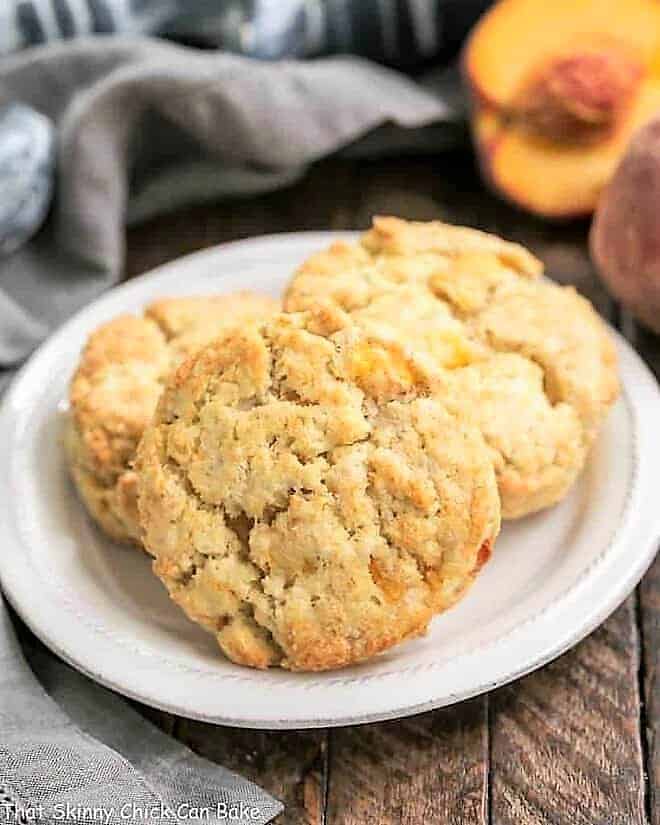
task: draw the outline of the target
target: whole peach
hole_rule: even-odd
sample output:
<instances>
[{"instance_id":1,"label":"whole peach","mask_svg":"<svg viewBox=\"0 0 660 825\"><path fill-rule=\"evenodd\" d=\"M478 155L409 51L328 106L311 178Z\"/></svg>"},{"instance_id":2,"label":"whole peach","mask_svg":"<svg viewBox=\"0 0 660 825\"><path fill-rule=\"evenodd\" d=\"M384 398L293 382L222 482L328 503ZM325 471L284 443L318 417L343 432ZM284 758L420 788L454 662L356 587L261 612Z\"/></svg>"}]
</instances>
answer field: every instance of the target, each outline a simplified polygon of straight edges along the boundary
<instances>
[{"instance_id":1,"label":"whole peach","mask_svg":"<svg viewBox=\"0 0 660 825\"><path fill-rule=\"evenodd\" d=\"M612 293L644 324L660 334L660 117L656 117L636 132L610 183L599 202L590 233L590 245L592 260Z\"/></svg>"}]
</instances>

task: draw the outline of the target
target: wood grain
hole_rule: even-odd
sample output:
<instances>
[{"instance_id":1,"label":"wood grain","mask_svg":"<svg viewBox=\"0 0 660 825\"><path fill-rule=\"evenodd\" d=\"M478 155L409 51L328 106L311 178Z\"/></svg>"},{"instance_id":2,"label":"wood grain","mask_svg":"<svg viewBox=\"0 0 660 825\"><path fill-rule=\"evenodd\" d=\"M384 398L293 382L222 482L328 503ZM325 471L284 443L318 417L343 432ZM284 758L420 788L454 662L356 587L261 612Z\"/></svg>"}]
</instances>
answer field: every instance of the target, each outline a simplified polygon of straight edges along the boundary
<instances>
[{"instance_id":1,"label":"wood grain","mask_svg":"<svg viewBox=\"0 0 660 825\"><path fill-rule=\"evenodd\" d=\"M547 667L491 695L491 820L494 825L540 825L545 822L575 825L639 825L644 822L644 775L639 726L638 658L634 598L630 598L609 620L580 645Z\"/></svg>"},{"instance_id":2,"label":"wood grain","mask_svg":"<svg viewBox=\"0 0 660 825\"><path fill-rule=\"evenodd\" d=\"M649 571L641 582L638 593L641 619L641 630L643 642L642 652L643 662L642 674L644 705L642 715L647 760L648 790L647 808L651 825L659 825L660 821L660 629L660 558L656 558Z\"/></svg>"},{"instance_id":3,"label":"wood grain","mask_svg":"<svg viewBox=\"0 0 660 825\"><path fill-rule=\"evenodd\" d=\"M278 825L320 825L324 822L326 801L327 763L327 731L255 731L215 726L178 718L175 728L176 737L201 755L226 767L254 781L285 803L285 810L277 820Z\"/></svg>"},{"instance_id":4,"label":"wood grain","mask_svg":"<svg viewBox=\"0 0 660 825\"><path fill-rule=\"evenodd\" d=\"M478 699L458 706L400 721L333 730L330 734L330 775L328 793L328 825L362 825L367 822L382 825L481 825L487 821L488 748L485 699Z\"/></svg>"},{"instance_id":5,"label":"wood grain","mask_svg":"<svg viewBox=\"0 0 660 825\"><path fill-rule=\"evenodd\" d=\"M297 183L279 191L247 199L236 199L211 204L189 207L129 229L127 234L126 279L145 272L164 262L209 246L263 234L297 231L356 228L355 212L362 198L353 161L327 161L313 168Z\"/></svg>"},{"instance_id":6,"label":"wood grain","mask_svg":"<svg viewBox=\"0 0 660 825\"><path fill-rule=\"evenodd\" d=\"M638 590L638 600L642 641L642 682L644 703L642 707L642 716L646 747L648 782L648 798L647 809L651 825L660 825L660 557L657 557L642 581ZM660 380L660 337L634 325L629 325L634 343L639 352Z\"/></svg>"}]
</instances>

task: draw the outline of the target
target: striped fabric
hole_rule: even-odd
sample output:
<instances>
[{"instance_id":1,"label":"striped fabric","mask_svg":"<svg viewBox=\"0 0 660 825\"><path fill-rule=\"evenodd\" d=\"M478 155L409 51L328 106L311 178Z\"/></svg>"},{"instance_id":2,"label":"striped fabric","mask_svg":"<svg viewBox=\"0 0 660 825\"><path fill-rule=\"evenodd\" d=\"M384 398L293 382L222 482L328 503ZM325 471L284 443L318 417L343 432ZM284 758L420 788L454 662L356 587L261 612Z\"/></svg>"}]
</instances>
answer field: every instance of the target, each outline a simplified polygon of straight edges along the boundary
<instances>
[{"instance_id":1,"label":"striped fabric","mask_svg":"<svg viewBox=\"0 0 660 825\"><path fill-rule=\"evenodd\" d=\"M456 47L472 23L487 4L486 0L0 0L0 54L51 41L90 34L128 33L167 36L224 48L267 59L345 52L357 54L395 65L412 65Z\"/></svg>"}]
</instances>

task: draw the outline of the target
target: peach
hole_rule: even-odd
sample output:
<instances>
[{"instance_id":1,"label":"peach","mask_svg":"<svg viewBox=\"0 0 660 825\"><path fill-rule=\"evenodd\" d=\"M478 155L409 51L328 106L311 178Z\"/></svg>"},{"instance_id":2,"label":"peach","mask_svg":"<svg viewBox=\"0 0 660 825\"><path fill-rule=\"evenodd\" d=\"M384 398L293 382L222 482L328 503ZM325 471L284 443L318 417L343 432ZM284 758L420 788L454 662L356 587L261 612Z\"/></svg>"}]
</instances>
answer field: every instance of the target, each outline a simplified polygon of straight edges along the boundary
<instances>
[{"instance_id":1,"label":"peach","mask_svg":"<svg viewBox=\"0 0 660 825\"><path fill-rule=\"evenodd\" d=\"M537 76L532 78L516 104L521 117L530 129L557 141L578 142L599 139L604 131L612 128L624 108L634 95L635 88L643 73L643 65L632 55L626 55L620 48L574 49L565 54L559 54L541 67Z\"/></svg>"},{"instance_id":2,"label":"peach","mask_svg":"<svg viewBox=\"0 0 660 825\"><path fill-rule=\"evenodd\" d=\"M481 167L494 188L510 200L536 214L557 219L592 213L603 189L611 177L634 130L660 109L660 56L656 32L660 30L660 3L654 0L580 0L499 0L475 27L464 50L463 67L473 101L472 128Z\"/></svg>"},{"instance_id":3,"label":"peach","mask_svg":"<svg viewBox=\"0 0 660 825\"><path fill-rule=\"evenodd\" d=\"M590 232L590 246L592 258L600 274L614 295L646 325L660 334L660 116L647 124L637 132L599 203Z\"/></svg>"}]
</instances>

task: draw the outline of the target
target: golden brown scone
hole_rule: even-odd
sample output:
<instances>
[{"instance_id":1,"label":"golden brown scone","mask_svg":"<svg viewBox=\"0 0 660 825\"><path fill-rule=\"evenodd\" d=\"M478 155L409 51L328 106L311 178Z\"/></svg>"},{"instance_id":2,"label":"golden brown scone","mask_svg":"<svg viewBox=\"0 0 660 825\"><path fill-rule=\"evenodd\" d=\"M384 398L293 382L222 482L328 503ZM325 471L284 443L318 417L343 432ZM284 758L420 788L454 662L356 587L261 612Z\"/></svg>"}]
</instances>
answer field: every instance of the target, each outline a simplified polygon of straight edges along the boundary
<instances>
[{"instance_id":1,"label":"golden brown scone","mask_svg":"<svg viewBox=\"0 0 660 825\"><path fill-rule=\"evenodd\" d=\"M586 445L591 446L606 415L619 394L619 385L616 351L603 323L589 302L570 287L561 287L545 282L530 284L518 284L515 289L503 289L494 301L471 321L476 334L494 350L520 353L539 365L544 371L546 393L553 403L565 402L574 408L583 426Z\"/></svg>"},{"instance_id":2,"label":"golden brown scone","mask_svg":"<svg viewBox=\"0 0 660 825\"><path fill-rule=\"evenodd\" d=\"M446 405L461 418L478 426L491 450L502 498L506 503L506 518L515 518L547 506L565 493L577 476L583 465L585 454L580 421L573 407L565 403L552 404L545 393L543 371L537 364L515 353L497 353L490 358L451 372L444 397Z\"/></svg>"},{"instance_id":3,"label":"golden brown scone","mask_svg":"<svg viewBox=\"0 0 660 825\"><path fill-rule=\"evenodd\" d=\"M487 559L499 529L499 501L492 462L479 431L459 420L432 396L440 375L397 344L365 333L336 308L320 306L310 313L280 314L261 326L235 331L215 341L188 360L170 378L137 452L139 507L146 548L155 556L154 570L190 618L215 634L222 651L235 662L259 668L277 665L294 670L324 670L366 659L405 639L424 632L432 616L457 600Z\"/></svg>"},{"instance_id":4,"label":"golden brown scone","mask_svg":"<svg viewBox=\"0 0 660 825\"><path fill-rule=\"evenodd\" d=\"M250 322L278 311L278 302L266 296L244 292L232 295L161 299L147 306L143 317L121 316L103 325L90 336L70 386L70 411L65 438L65 445L72 477L87 509L103 530L117 540L141 543L137 511L135 475L131 468L138 442L155 409L164 378L184 357L233 325Z\"/></svg>"},{"instance_id":5,"label":"golden brown scone","mask_svg":"<svg viewBox=\"0 0 660 825\"><path fill-rule=\"evenodd\" d=\"M381 216L357 245L339 242L303 263L288 286L283 305L287 311L303 310L320 300L329 300L350 313L354 321L364 328L400 337L410 347L430 356L449 372L444 386L445 402L478 424L494 454L504 518L516 518L554 504L564 497L579 474L605 415L619 393L614 347L604 325L589 303L573 290L540 280L542 264L522 247L479 231L435 222L419 223ZM516 353L516 359L499 357Z\"/></svg>"}]
</instances>

